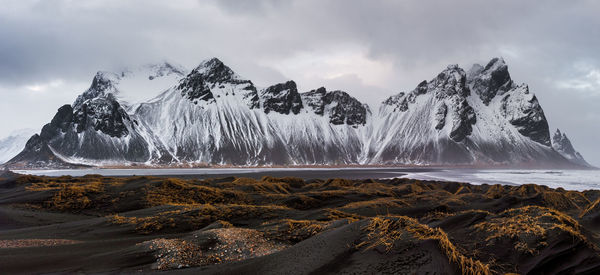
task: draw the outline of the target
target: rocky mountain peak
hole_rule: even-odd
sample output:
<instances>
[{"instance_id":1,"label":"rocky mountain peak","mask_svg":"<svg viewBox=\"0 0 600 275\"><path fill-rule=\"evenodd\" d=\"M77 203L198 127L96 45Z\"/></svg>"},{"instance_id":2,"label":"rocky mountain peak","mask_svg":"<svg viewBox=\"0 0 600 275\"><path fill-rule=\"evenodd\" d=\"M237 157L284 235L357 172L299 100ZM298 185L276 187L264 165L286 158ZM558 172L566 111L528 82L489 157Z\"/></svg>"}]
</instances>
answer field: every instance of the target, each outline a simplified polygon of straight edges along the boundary
<instances>
[{"instance_id":1,"label":"rocky mountain peak","mask_svg":"<svg viewBox=\"0 0 600 275\"><path fill-rule=\"evenodd\" d=\"M508 91L504 93L500 102L500 113L509 120L510 123L515 126L520 133L530 139L546 146L551 146L550 133L548 123L543 110L537 98L534 94L530 93L527 85L524 84L515 86Z\"/></svg>"},{"instance_id":2,"label":"rocky mountain peak","mask_svg":"<svg viewBox=\"0 0 600 275\"><path fill-rule=\"evenodd\" d=\"M372 115L368 107L344 91L329 91L323 87L300 94L295 81L287 81L258 90L250 80L245 80L216 58L203 62L189 73L167 63L119 74L100 72L95 76L91 86L73 104L61 107L39 135L34 136L23 151L7 164L66 165L70 163L88 163L101 166L105 161L120 163L136 162L169 164L180 162L256 165L265 164L352 164L356 163L391 164L509 164L532 163L566 165L570 163L586 164L563 133L550 134L545 116L537 99L526 85L513 85L504 60L493 59L484 66L475 64L468 73L456 65L450 65L430 80L420 82L412 91L400 93L385 100L377 113ZM139 106L134 109L122 95L136 90L142 93L162 92L159 96L134 102ZM53 161L63 159L66 164Z\"/></svg>"},{"instance_id":3,"label":"rocky mountain peak","mask_svg":"<svg viewBox=\"0 0 600 275\"><path fill-rule=\"evenodd\" d=\"M478 64L474 65L468 74L468 83L472 91L476 93L486 105L498 94L503 94L515 86L508 71L508 67L502 58L494 58L489 61L485 67Z\"/></svg>"},{"instance_id":4,"label":"rocky mountain peak","mask_svg":"<svg viewBox=\"0 0 600 275\"><path fill-rule=\"evenodd\" d=\"M330 119L330 123L337 125L346 124L354 126L363 125L366 123L367 112L369 111L367 106L363 104L355 98L351 96L346 92L337 90L328 92L324 87L319 88L302 94L301 95L304 101L317 115L328 115Z\"/></svg>"},{"instance_id":5,"label":"rocky mountain peak","mask_svg":"<svg viewBox=\"0 0 600 275\"><path fill-rule=\"evenodd\" d=\"M103 71L99 71L94 77L91 85L85 92L78 96L76 100L73 105L75 107L81 106L85 101L95 98L105 96L110 93L116 93L119 91L115 88L119 82L121 77L115 73Z\"/></svg>"},{"instance_id":6,"label":"rocky mountain peak","mask_svg":"<svg viewBox=\"0 0 600 275\"><path fill-rule=\"evenodd\" d=\"M569 153L574 153L575 151L570 141L566 135L559 130L561 129L556 129L556 132L553 134L552 139L552 143L553 147L559 151Z\"/></svg>"},{"instance_id":7,"label":"rocky mountain peak","mask_svg":"<svg viewBox=\"0 0 600 275\"><path fill-rule=\"evenodd\" d=\"M271 110L282 114L288 114L291 112L297 115L303 107L301 96L298 92L296 84L294 81L286 81L288 82L273 85L265 89L261 93L261 97L263 100L263 108L264 112L268 114Z\"/></svg>"},{"instance_id":8,"label":"rocky mountain peak","mask_svg":"<svg viewBox=\"0 0 600 275\"><path fill-rule=\"evenodd\" d=\"M255 86L250 80L246 80L234 73L232 69L227 66L217 58L213 58L203 62L185 77L181 79L176 87L184 97L197 104L201 101L214 102L223 95L228 96L237 94L232 89L240 91L242 96L247 102L248 106L252 109L260 107L258 92Z\"/></svg>"},{"instance_id":9,"label":"rocky mountain peak","mask_svg":"<svg viewBox=\"0 0 600 275\"><path fill-rule=\"evenodd\" d=\"M211 83L218 84L226 82L238 83L243 82L250 82L247 80L243 80L237 75L234 72L231 68L225 65L222 61L217 58L212 58L202 62L199 66L194 69L192 73L198 74L202 76L204 80Z\"/></svg>"},{"instance_id":10,"label":"rocky mountain peak","mask_svg":"<svg viewBox=\"0 0 600 275\"><path fill-rule=\"evenodd\" d=\"M459 95L464 97L468 96L470 92L466 85L466 74L464 70L457 65L449 65L445 70L438 74L438 76L428 83L427 89L435 92L437 98L443 98L454 95ZM419 94L425 93L423 85L423 82L414 90Z\"/></svg>"},{"instance_id":11,"label":"rocky mountain peak","mask_svg":"<svg viewBox=\"0 0 600 275\"><path fill-rule=\"evenodd\" d=\"M585 166L590 166L585 160L581 154L575 150L571 142L565 133L561 133L561 132L558 128L554 134L553 133L552 140L552 148L563 156L571 161L579 164Z\"/></svg>"}]
</instances>

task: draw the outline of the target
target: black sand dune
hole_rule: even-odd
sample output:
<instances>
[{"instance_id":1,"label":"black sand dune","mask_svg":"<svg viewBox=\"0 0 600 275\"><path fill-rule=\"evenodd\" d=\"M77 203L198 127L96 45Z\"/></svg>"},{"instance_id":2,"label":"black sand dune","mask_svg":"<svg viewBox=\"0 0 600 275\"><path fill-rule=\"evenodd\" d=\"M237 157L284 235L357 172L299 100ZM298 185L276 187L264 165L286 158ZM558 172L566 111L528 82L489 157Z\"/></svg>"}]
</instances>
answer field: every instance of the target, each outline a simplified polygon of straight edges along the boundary
<instances>
[{"instance_id":1,"label":"black sand dune","mask_svg":"<svg viewBox=\"0 0 600 275\"><path fill-rule=\"evenodd\" d=\"M13 274L50 273L153 273L233 274L502 274L511 272L525 274L600 274L599 230L600 222L599 191L576 192L533 185L511 186L422 181L406 179L380 180L346 180L342 179L312 180L265 177L261 179L235 178L207 179L152 177L107 177L91 175L83 177L37 177L4 173L0 177L0 264L3 273Z\"/></svg>"}]
</instances>

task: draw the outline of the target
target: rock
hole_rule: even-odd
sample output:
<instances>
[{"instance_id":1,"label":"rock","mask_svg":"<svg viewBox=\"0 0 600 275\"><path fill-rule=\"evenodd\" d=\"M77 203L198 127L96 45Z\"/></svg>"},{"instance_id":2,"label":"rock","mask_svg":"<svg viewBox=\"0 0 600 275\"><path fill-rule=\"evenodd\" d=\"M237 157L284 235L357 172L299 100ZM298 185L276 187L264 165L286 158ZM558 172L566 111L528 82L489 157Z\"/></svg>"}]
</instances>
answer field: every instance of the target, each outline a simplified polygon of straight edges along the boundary
<instances>
[{"instance_id":1,"label":"rock","mask_svg":"<svg viewBox=\"0 0 600 275\"><path fill-rule=\"evenodd\" d=\"M268 114L271 110L282 114L290 114L290 112L294 114L298 114L303 107L302 99L297 89L295 81L287 81L289 82L273 85L263 90L260 97L264 100L263 104L263 108L264 112Z\"/></svg>"},{"instance_id":2,"label":"rock","mask_svg":"<svg viewBox=\"0 0 600 275\"><path fill-rule=\"evenodd\" d=\"M508 71L508 67L502 58L492 58L485 67L475 64L468 74L468 82L471 90L477 94L486 105L498 94L502 94L515 87Z\"/></svg>"},{"instance_id":3,"label":"rock","mask_svg":"<svg viewBox=\"0 0 600 275\"><path fill-rule=\"evenodd\" d=\"M318 115L328 115L330 119L330 123L337 125L345 124L353 126L362 125L366 123L367 112L369 111L367 106L358 101L357 99L342 91L332 91L328 92L323 86L321 88L301 94L302 97L308 106ZM325 113L327 109L327 114Z\"/></svg>"},{"instance_id":4,"label":"rock","mask_svg":"<svg viewBox=\"0 0 600 275\"><path fill-rule=\"evenodd\" d=\"M575 150L571 142L566 135L567 134L562 133L558 128L552 138L552 148L558 152L563 156L571 161L579 164L585 166L591 166L585 160L581 154Z\"/></svg>"}]
</instances>

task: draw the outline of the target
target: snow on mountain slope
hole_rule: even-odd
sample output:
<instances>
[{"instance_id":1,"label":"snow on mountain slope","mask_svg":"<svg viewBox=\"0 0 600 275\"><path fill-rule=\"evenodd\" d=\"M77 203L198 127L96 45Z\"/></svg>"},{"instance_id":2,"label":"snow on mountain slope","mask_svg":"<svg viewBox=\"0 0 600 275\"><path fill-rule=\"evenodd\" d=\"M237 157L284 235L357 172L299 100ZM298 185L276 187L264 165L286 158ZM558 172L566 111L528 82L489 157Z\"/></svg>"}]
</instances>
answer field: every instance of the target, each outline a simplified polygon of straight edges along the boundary
<instances>
[{"instance_id":1,"label":"snow on mountain slope","mask_svg":"<svg viewBox=\"0 0 600 275\"><path fill-rule=\"evenodd\" d=\"M528 163L549 164L563 162L562 158L550 147L547 121L534 95L530 93L526 85L514 85L508 74L507 67L502 59L493 59L484 67L476 64L468 74L456 65L451 65L430 82L423 81L413 91L390 97L380 106L379 117L375 123L376 132L369 154L371 162L412 163L423 164L427 163L446 164L492 164L507 165L517 163Z\"/></svg>"},{"instance_id":2,"label":"snow on mountain slope","mask_svg":"<svg viewBox=\"0 0 600 275\"><path fill-rule=\"evenodd\" d=\"M344 109L334 110L342 99L358 102L345 93L325 92L313 97L320 103L318 113L302 104L302 95L298 94L294 83L284 83L265 88L259 92L252 82L243 79L217 59L212 59L203 63L195 69L175 87L147 103L141 104L135 111L135 115L146 125L153 130L155 134L178 161L206 163L259 165L260 164L316 164L355 163L360 150L359 130L341 120L336 124L330 123L331 117L344 116L351 113ZM334 99L333 93L342 95Z\"/></svg>"},{"instance_id":3,"label":"snow on mountain slope","mask_svg":"<svg viewBox=\"0 0 600 275\"><path fill-rule=\"evenodd\" d=\"M11 160L16 166L29 167L43 167L48 165L59 166L68 166L72 163L90 165L124 164L132 162L145 162L152 158L161 161L167 161L172 158L161 147L152 146L153 140L147 134L148 130L127 112L128 106L118 98L125 94L120 85L125 84L132 88L132 82L139 82L139 78L148 78L148 81L153 81L157 78L179 74L178 70L171 73L167 72L176 67L159 64L161 65L144 67L145 71L136 70L137 74L127 73L98 72L95 76L90 87L78 97L72 105L63 105L57 112L52 121L44 126L39 135L35 135L29 140L25 149ZM158 94L159 90L148 94Z\"/></svg>"},{"instance_id":4,"label":"snow on mountain slope","mask_svg":"<svg viewBox=\"0 0 600 275\"><path fill-rule=\"evenodd\" d=\"M182 78L188 73L186 69L181 66L165 62L154 64L148 64L138 67L125 69L120 74L120 80L118 84L118 89L123 92L116 95L119 100L123 105L130 106L143 102L155 97L160 93L172 87L172 85Z\"/></svg>"},{"instance_id":5,"label":"snow on mountain slope","mask_svg":"<svg viewBox=\"0 0 600 275\"><path fill-rule=\"evenodd\" d=\"M385 100L375 112L344 91L329 91L323 87L303 93L299 92L295 82L291 81L260 88L237 74L217 58L205 61L188 73L185 69L166 63L118 73L98 72L90 88L78 97L74 104L61 107L52 121L43 128L41 133L32 137L23 151L10 161L9 165L25 167L51 166L67 166L73 163L96 165L142 163L166 165L184 163L238 165L280 165L407 164L509 166L519 165L568 167L582 164L562 140L551 144L548 123L537 99L524 84L515 85L502 58L493 58L486 66L476 65L468 72L452 64L430 81L422 81L413 91L400 93ZM148 95L159 95L149 100L141 100Z\"/></svg>"},{"instance_id":6,"label":"snow on mountain slope","mask_svg":"<svg viewBox=\"0 0 600 275\"><path fill-rule=\"evenodd\" d=\"M581 165L591 167L590 163L587 163L581 154L575 150L571 142L568 138L566 134L562 133L558 128L552 138L552 147L559 153L563 156L571 161Z\"/></svg>"},{"instance_id":7,"label":"snow on mountain slope","mask_svg":"<svg viewBox=\"0 0 600 275\"><path fill-rule=\"evenodd\" d=\"M21 152L24 148L28 139L37 131L35 129L20 129L12 132L7 136L1 139L0 140L0 164L4 163L12 158Z\"/></svg>"}]
</instances>

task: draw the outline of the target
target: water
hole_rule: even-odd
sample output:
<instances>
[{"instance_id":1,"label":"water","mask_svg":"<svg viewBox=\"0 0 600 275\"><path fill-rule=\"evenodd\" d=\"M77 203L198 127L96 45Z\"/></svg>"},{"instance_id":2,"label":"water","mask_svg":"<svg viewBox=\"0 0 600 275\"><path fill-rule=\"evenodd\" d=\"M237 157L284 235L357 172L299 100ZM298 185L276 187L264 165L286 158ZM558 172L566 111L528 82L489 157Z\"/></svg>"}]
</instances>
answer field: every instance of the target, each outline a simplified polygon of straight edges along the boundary
<instances>
[{"instance_id":1,"label":"water","mask_svg":"<svg viewBox=\"0 0 600 275\"><path fill-rule=\"evenodd\" d=\"M410 173L404 177L426 180L438 180L468 182L474 184L497 184L518 185L531 183L541 185L545 185L552 188L556 188L561 187L568 190L575 190L580 191L592 189L600 189L600 170L500 170L496 169L492 170L464 169L443 169L445 170L422 172L424 173Z\"/></svg>"},{"instance_id":2,"label":"water","mask_svg":"<svg viewBox=\"0 0 600 275\"><path fill-rule=\"evenodd\" d=\"M58 176L64 175L81 176L88 174L99 174L107 176L121 176L144 175L160 176L167 175L198 178L207 178L233 176L240 176L258 178L267 175L278 177L289 176L300 177L305 179L320 178L329 178L340 177L354 179L406 177L417 179L468 182L474 184L500 184L517 185L530 183L548 186L554 188L561 187L568 190L577 190L600 189L600 170L506 170L496 169L492 170L468 169L422 168L408 168L403 167L399 168L192 168L170 169L87 169L65 170L16 170L14 172L35 175Z\"/></svg>"}]
</instances>

